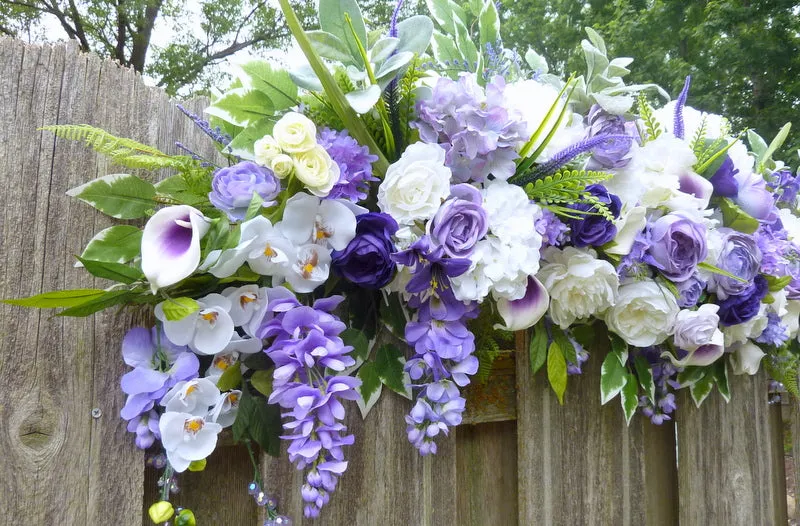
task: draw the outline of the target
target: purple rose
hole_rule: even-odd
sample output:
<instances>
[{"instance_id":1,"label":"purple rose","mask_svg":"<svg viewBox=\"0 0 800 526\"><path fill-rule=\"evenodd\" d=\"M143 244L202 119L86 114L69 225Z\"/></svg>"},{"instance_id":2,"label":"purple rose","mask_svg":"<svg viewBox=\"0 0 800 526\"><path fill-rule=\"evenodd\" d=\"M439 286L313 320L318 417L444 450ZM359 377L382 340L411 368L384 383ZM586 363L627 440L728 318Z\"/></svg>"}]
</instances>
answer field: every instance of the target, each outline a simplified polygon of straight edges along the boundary
<instances>
[{"instance_id":1,"label":"purple rose","mask_svg":"<svg viewBox=\"0 0 800 526\"><path fill-rule=\"evenodd\" d=\"M671 213L660 218L650 226L650 246L648 250L650 263L659 269L663 275L675 282L686 281L693 275L698 264L706 259L707 255L706 235L707 231L705 225L697 222L689 215L679 211Z\"/></svg>"},{"instance_id":2,"label":"purple rose","mask_svg":"<svg viewBox=\"0 0 800 526\"><path fill-rule=\"evenodd\" d=\"M248 161L244 161L229 167L220 169L215 172L212 182L212 190L208 195L211 204L216 208L225 212L231 221L240 221L244 219L254 193L258 193L264 202L264 206L270 206L274 204L274 200L281 190L279 182L271 170Z\"/></svg>"},{"instance_id":3,"label":"purple rose","mask_svg":"<svg viewBox=\"0 0 800 526\"><path fill-rule=\"evenodd\" d=\"M729 326L743 323L751 319L759 313L762 301L768 292L768 284L766 279L761 275L757 275L751 284L738 295L732 296L718 302L720 308L718 312L720 319L720 323L724 326Z\"/></svg>"},{"instance_id":4,"label":"purple rose","mask_svg":"<svg viewBox=\"0 0 800 526\"><path fill-rule=\"evenodd\" d=\"M726 155L724 161L710 179L714 190L713 195L723 197L734 198L737 196L739 189L738 183L735 177L739 170L734 167L734 164L730 157Z\"/></svg>"},{"instance_id":5,"label":"purple rose","mask_svg":"<svg viewBox=\"0 0 800 526\"><path fill-rule=\"evenodd\" d=\"M398 229L398 225L392 217L383 213L368 213L357 216L356 234L344 250L332 252L332 264L334 269L349 281L366 288L378 289L388 284L394 276L396 266L391 257L395 249L391 239Z\"/></svg>"},{"instance_id":6,"label":"purple rose","mask_svg":"<svg viewBox=\"0 0 800 526\"><path fill-rule=\"evenodd\" d=\"M712 276L710 285L719 298L723 300L730 296L740 295L749 287L752 281L759 272L762 259L762 255L754 237L731 229L722 228L718 231L723 234L723 245L717 260L716 266L742 279L741 280L717 274Z\"/></svg>"},{"instance_id":7,"label":"purple rose","mask_svg":"<svg viewBox=\"0 0 800 526\"><path fill-rule=\"evenodd\" d=\"M588 114L588 138L600 136L608 136L635 135L635 123L627 123L623 117L611 114L602 109L599 105L593 105ZM614 169L626 166L630 160L629 152L633 141L614 138L604 142L593 148L589 169Z\"/></svg>"},{"instance_id":8,"label":"purple rose","mask_svg":"<svg viewBox=\"0 0 800 526\"><path fill-rule=\"evenodd\" d=\"M428 226L431 240L434 244L442 246L445 253L451 257L458 258L467 257L473 252L475 244L487 234L488 230L487 214L482 205L482 197L477 188L468 184L459 184L452 187L451 192L452 197L443 203Z\"/></svg>"},{"instance_id":9,"label":"purple rose","mask_svg":"<svg viewBox=\"0 0 800 526\"><path fill-rule=\"evenodd\" d=\"M586 214L577 219L570 219L569 224L574 245L578 247L593 246L600 246L612 240L617 234L616 226L604 216L595 214ZM616 195L609 193L603 185L595 184L586 187L586 191L597 198L599 202L604 203L613 216L618 219L621 209L621 201ZM570 204L571 209L587 212L594 212L594 205L587 203Z\"/></svg>"}]
</instances>

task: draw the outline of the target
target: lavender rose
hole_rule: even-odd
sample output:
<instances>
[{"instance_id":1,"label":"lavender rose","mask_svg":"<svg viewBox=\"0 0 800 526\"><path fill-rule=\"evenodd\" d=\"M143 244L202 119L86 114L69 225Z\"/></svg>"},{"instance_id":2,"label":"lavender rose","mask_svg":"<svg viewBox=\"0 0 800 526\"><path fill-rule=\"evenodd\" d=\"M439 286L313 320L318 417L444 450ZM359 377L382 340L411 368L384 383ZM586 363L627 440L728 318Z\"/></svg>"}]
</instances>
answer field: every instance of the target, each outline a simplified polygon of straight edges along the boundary
<instances>
[{"instance_id":1,"label":"lavender rose","mask_svg":"<svg viewBox=\"0 0 800 526\"><path fill-rule=\"evenodd\" d=\"M630 152L632 140L610 139L593 148L591 157L589 161L589 169L614 169L621 168L627 165L631 159ZM608 136L635 135L635 123L626 121L623 117L611 114L602 109L599 105L593 105L588 114L588 138L600 136Z\"/></svg>"},{"instance_id":2,"label":"lavender rose","mask_svg":"<svg viewBox=\"0 0 800 526\"><path fill-rule=\"evenodd\" d=\"M447 255L454 258L468 257L473 252L475 244L487 234L488 230L487 212L481 205L482 197L479 190L470 184L458 184L451 188L451 198L444 202L428 225L430 238L433 243L441 246Z\"/></svg>"},{"instance_id":3,"label":"lavender rose","mask_svg":"<svg viewBox=\"0 0 800 526\"><path fill-rule=\"evenodd\" d=\"M759 313L761 302L768 292L768 284L766 279L762 275L757 275L749 286L738 295L734 296L730 296L726 299L718 302L720 307L719 311L720 323L725 326L737 325L748 321L754 317Z\"/></svg>"},{"instance_id":4,"label":"lavender rose","mask_svg":"<svg viewBox=\"0 0 800 526\"><path fill-rule=\"evenodd\" d=\"M681 308L690 308L695 306L699 301L700 297L705 289L707 283L696 273L683 282L675 283L679 293L678 304Z\"/></svg>"},{"instance_id":5,"label":"lavender rose","mask_svg":"<svg viewBox=\"0 0 800 526\"><path fill-rule=\"evenodd\" d=\"M258 193L263 200L266 207L275 203L274 199L281 192L280 183L271 170L249 161L245 161L216 171L212 181L212 190L208 195L211 204L216 208L225 212L232 221L240 221L244 219L254 193Z\"/></svg>"},{"instance_id":6,"label":"lavender rose","mask_svg":"<svg viewBox=\"0 0 800 526\"><path fill-rule=\"evenodd\" d=\"M716 266L740 278L740 280L717 274L712 274L710 285L721 300L742 294L749 286L760 270L762 255L754 237L731 229L722 228L718 231L724 236L722 246L717 261Z\"/></svg>"},{"instance_id":7,"label":"lavender rose","mask_svg":"<svg viewBox=\"0 0 800 526\"><path fill-rule=\"evenodd\" d=\"M697 222L689 215L679 211L671 213L660 218L651 225L650 232L649 262L658 268L664 276L675 282L682 282L688 280L693 275L698 264L707 258L707 245L706 240L707 230L705 225Z\"/></svg>"},{"instance_id":8,"label":"lavender rose","mask_svg":"<svg viewBox=\"0 0 800 526\"><path fill-rule=\"evenodd\" d=\"M390 215L382 213L368 213L357 216L356 235L342 251L333 251L332 256L332 263L334 270L351 282L366 288L378 289L388 284L394 276L396 266L390 255L396 251L391 239L398 229L398 224Z\"/></svg>"},{"instance_id":9,"label":"lavender rose","mask_svg":"<svg viewBox=\"0 0 800 526\"><path fill-rule=\"evenodd\" d=\"M578 219L570 219L569 224L574 245L578 247L595 246L600 246L612 240L617 235L617 228L612 222L601 215L583 215ZM610 193L603 185L595 184L586 187L586 191L596 197L600 202L604 203L614 218L618 218L621 211L621 200L615 195ZM586 203L570 205L572 209L591 213L594 209L594 205Z\"/></svg>"}]
</instances>

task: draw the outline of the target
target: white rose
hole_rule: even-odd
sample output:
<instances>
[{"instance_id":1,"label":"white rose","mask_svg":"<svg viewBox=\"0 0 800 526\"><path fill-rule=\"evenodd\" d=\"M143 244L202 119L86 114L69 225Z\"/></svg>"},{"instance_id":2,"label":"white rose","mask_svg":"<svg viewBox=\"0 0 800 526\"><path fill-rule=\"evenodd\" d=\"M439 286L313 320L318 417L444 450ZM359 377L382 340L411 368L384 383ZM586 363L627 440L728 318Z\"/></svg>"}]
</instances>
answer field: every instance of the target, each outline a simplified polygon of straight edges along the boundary
<instances>
[{"instance_id":1,"label":"white rose","mask_svg":"<svg viewBox=\"0 0 800 526\"><path fill-rule=\"evenodd\" d=\"M410 224L417 220L426 220L433 217L444 200L449 196L451 172L445 165L445 152L439 145L416 143L409 146L398 161L390 166L378 190L378 203L381 211L390 215L400 224Z\"/></svg>"},{"instance_id":2,"label":"white rose","mask_svg":"<svg viewBox=\"0 0 800 526\"><path fill-rule=\"evenodd\" d=\"M739 343L733 346L732 350L731 361L732 370L733 374L740 375L742 374L755 375L758 371L761 361L765 354L759 347L751 342Z\"/></svg>"},{"instance_id":3,"label":"white rose","mask_svg":"<svg viewBox=\"0 0 800 526\"><path fill-rule=\"evenodd\" d=\"M549 247L543 251L542 256L545 261L537 276L550 294L550 317L561 327L566 329L577 320L584 319L603 312L615 303L620 281L615 270L609 262L597 259L594 250L582 250L572 247L567 247L562 250L554 247Z\"/></svg>"},{"instance_id":4,"label":"white rose","mask_svg":"<svg viewBox=\"0 0 800 526\"><path fill-rule=\"evenodd\" d=\"M676 346L687 351L693 351L702 346L709 344L718 331L719 319L718 313L719 306L714 304L704 304L695 311L689 310L681 310L678 314L675 322L674 335L674 341Z\"/></svg>"},{"instance_id":5,"label":"white rose","mask_svg":"<svg viewBox=\"0 0 800 526\"><path fill-rule=\"evenodd\" d=\"M663 342L672 332L679 309L675 298L669 290L658 285L655 281L649 279L630 283L620 286L616 304L605 313L605 320L608 328L624 339L628 344L640 347L646 347Z\"/></svg>"},{"instance_id":6,"label":"white rose","mask_svg":"<svg viewBox=\"0 0 800 526\"><path fill-rule=\"evenodd\" d=\"M282 150L273 136L269 135L268 134L254 143L255 162L269 168L271 160L277 156L282 154Z\"/></svg>"},{"instance_id":7,"label":"white rose","mask_svg":"<svg viewBox=\"0 0 800 526\"><path fill-rule=\"evenodd\" d=\"M278 179L283 179L291 174L294 169L294 161L289 155L283 154L278 154L268 161L268 165Z\"/></svg>"},{"instance_id":8,"label":"white rose","mask_svg":"<svg viewBox=\"0 0 800 526\"><path fill-rule=\"evenodd\" d=\"M316 126L309 118L302 114L295 112L289 112L282 117L275 125L273 129L273 135L279 147L284 151L290 153L299 153L309 151L317 145L316 136Z\"/></svg>"},{"instance_id":9,"label":"white rose","mask_svg":"<svg viewBox=\"0 0 800 526\"><path fill-rule=\"evenodd\" d=\"M311 193L319 197L325 197L339 180L340 174L339 166L333 161L325 149L321 145L317 145L309 150L295 154L293 158L294 162L295 175L306 187Z\"/></svg>"}]
</instances>

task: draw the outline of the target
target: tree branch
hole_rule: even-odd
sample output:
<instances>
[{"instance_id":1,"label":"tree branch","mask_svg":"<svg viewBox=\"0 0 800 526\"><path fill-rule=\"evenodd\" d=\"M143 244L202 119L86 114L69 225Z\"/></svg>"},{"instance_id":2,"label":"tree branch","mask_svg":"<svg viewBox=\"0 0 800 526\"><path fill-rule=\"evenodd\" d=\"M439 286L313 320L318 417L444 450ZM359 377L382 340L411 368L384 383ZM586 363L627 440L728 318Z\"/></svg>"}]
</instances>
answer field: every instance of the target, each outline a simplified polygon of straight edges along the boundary
<instances>
[{"instance_id":1,"label":"tree branch","mask_svg":"<svg viewBox=\"0 0 800 526\"><path fill-rule=\"evenodd\" d=\"M159 15L164 0L149 0L146 5L143 16L137 17L136 24L137 31L132 34L133 43L130 56L129 64L138 72L142 72L144 69L146 58L150 43L153 28L156 20Z\"/></svg>"}]
</instances>

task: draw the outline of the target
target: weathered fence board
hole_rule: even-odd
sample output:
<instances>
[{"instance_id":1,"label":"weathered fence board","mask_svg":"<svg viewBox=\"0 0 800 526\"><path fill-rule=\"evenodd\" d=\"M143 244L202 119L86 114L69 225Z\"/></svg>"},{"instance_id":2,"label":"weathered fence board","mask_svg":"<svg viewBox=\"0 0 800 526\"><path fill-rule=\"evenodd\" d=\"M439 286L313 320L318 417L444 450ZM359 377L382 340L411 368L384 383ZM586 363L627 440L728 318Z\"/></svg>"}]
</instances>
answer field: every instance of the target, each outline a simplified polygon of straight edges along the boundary
<instances>
[{"instance_id":1,"label":"weathered fence board","mask_svg":"<svg viewBox=\"0 0 800 526\"><path fill-rule=\"evenodd\" d=\"M731 400L728 404L716 393L708 398L698 410L687 393L682 392L678 398L677 420L680 517L681 524L706 524L740 526L786 524L786 504L782 454L778 462L770 448L779 447L782 452L782 440L772 424L774 408L767 405L766 377L763 371L755 376L736 376L731 379Z\"/></svg>"}]
</instances>

